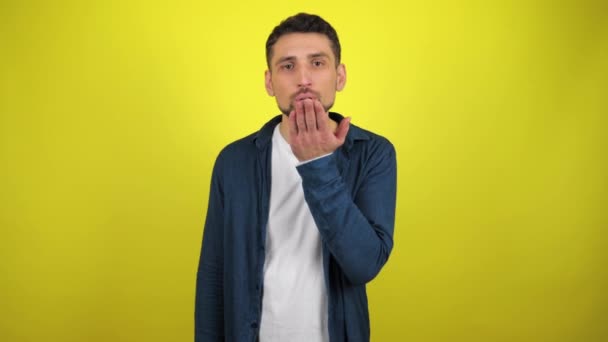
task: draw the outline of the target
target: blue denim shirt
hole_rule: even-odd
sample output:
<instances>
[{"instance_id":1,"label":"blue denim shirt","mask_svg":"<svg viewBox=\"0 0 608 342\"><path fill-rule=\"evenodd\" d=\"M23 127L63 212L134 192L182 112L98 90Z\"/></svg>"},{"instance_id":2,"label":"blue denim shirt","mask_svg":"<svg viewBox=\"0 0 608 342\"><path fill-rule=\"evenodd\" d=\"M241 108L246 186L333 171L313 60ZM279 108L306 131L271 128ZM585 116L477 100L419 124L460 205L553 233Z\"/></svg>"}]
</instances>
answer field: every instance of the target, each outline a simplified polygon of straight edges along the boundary
<instances>
[{"instance_id":1,"label":"blue denim shirt","mask_svg":"<svg viewBox=\"0 0 608 342\"><path fill-rule=\"evenodd\" d=\"M323 246L323 264L328 297L328 322L330 341L369 341L370 331L366 284L376 276L386 262L392 249L396 196L396 159L394 147L387 139L351 124L344 144L331 155L297 166L301 178L305 199L320 233ZM260 131L226 146L217 158L212 175L210 195L197 276L195 310L195 341L257 341L261 314L266 232L269 208L272 145L271 140L274 128L281 120L280 114L263 126ZM336 113L329 113L332 119L338 122L344 118Z\"/></svg>"}]
</instances>

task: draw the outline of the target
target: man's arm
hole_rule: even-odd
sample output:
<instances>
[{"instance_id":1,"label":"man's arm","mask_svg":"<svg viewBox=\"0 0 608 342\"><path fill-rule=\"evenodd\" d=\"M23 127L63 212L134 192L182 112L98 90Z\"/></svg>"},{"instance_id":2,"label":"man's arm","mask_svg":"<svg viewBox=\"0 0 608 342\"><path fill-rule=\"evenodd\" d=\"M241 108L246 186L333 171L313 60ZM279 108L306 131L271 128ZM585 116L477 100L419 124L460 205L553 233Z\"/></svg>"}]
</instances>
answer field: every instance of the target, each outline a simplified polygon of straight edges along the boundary
<instances>
[{"instance_id":1,"label":"man's arm","mask_svg":"<svg viewBox=\"0 0 608 342\"><path fill-rule=\"evenodd\" d=\"M341 121L334 133L328 123L328 115L318 100L306 100L297 102L288 119L289 133L289 141L293 152L300 161L309 161L296 167L302 178L305 197L323 240L349 280L356 284L364 284L375 277L387 260L393 245L393 238L396 196L396 159L394 147L386 140L381 140L374 145L366 165L362 183L354 199L346 187L337 167L335 154L316 159L339 148L344 143L349 127L350 121L347 117Z\"/></svg>"},{"instance_id":2,"label":"man's arm","mask_svg":"<svg viewBox=\"0 0 608 342\"><path fill-rule=\"evenodd\" d=\"M223 193L220 179L219 162L219 157L214 167L211 183L208 207L203 236L202 249L199 262L197 277L195 307L195 342L212 341L224 341L224 327L223 264Z\"/></svg>"},{"instance_id":3,"label":"man's arm","mask_svg":"<svg viewBox=\"0 0 608 342\"><path fill-rule=\"evenodd\" d=\"M323 240L347 277L353 284L365 284L375 277L386 262L392 249L396 198L396 158L393 146L388 142L375 151L369 162L373 164L365 175L361 186L353 199L339 172L334 154L296 167L302 178L305 197Z\"/></svg>"}]
</instances>

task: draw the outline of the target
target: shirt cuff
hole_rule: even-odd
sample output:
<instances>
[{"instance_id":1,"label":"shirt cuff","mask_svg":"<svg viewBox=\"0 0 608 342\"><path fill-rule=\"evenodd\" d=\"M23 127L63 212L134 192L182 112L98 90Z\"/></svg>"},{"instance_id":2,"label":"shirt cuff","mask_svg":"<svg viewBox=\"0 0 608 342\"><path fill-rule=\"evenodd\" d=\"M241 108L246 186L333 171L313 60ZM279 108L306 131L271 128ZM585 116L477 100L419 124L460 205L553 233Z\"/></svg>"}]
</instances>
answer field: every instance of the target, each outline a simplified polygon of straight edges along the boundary
<instances>
[{"instance_id":1,"label":"shirt cuff","mask_svg":"<svg viewBox=\"0 0 608 342\"><path fill-rule=\"evenodd\" d=\"M333 154L333 152L330 152L330 153L311 159L299 162L296 166L300 166L305 164L319 159L324 158Z\"/></svg>"}]
</instances>

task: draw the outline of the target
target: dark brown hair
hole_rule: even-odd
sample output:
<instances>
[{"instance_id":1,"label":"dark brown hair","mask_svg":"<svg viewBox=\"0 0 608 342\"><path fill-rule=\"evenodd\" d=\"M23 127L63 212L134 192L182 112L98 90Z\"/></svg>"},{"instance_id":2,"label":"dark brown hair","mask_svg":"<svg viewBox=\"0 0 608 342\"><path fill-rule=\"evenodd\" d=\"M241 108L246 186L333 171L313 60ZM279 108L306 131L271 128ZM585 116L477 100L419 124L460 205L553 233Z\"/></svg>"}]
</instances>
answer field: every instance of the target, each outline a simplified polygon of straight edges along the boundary
<instances>
[{"instance_id":1,"label":"dark brown hair","mask_svg":"<svg viewBox=\"0 0 608 342\"><path fill-rule=\"evenodd\" d=\"M341 49L339 40L335 29L326 21L318 15L303 13L299 13L284 20L277 26L273 30L269 36L266 43L266 57L268 67L270 71L270 63L273 53L272 49L274 45L282 35L293 33L319 33L324 35L331 41L331 47L335 57L337 67L340 63L341 55Z\"/></svg>"}]
</instances>

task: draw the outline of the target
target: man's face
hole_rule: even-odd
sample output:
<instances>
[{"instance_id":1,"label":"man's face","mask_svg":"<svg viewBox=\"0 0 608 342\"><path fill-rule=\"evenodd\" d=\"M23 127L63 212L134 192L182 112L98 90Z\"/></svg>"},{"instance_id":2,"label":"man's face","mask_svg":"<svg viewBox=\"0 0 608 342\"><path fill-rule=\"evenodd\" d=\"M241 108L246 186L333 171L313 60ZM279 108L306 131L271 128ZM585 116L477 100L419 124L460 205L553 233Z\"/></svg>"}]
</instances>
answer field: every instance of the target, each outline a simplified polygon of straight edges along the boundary
<instances>
[{"instance_id":1,"label":"man's face","mask_svg":"<svg viewBox=\"0 0 608 342\"><path fill-rule=\"evenodd\" d=\"M342 63L337 67L330 40L324 34L314 33L290 33L280 37L272 48L273 52L269 70L265 72L265 84L268 94L275 97L279 108L283 114L288 115L295 107L295 103L306 98L310 98L319 100L327 112L333 106L336 92L343 89L346 79L345 67Z\"/></svg>"}]
</instances>

